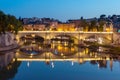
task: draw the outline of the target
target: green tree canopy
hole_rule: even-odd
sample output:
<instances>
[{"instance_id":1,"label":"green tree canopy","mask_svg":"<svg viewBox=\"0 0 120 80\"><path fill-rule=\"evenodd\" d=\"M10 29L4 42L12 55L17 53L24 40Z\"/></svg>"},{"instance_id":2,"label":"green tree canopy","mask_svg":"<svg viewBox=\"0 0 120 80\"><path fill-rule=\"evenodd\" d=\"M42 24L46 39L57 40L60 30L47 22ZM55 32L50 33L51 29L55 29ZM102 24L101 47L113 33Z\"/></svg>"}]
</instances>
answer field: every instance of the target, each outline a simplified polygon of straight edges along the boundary
<instances>
[{"instance_id":1,"label":"green tree canopy","mask_svg":"<svg viewBox=\"0 0 120 80\"><path fill-rule=\"evenodd\" d=\"M15 16L11 15L7 15L1 11L0 12L0 33L4 33L5 35L5 32L11 32L17 34L19 30L20 30L24 29L22 28L22 24L18 19L17 20Z\"/></svg>"}]
</instances>

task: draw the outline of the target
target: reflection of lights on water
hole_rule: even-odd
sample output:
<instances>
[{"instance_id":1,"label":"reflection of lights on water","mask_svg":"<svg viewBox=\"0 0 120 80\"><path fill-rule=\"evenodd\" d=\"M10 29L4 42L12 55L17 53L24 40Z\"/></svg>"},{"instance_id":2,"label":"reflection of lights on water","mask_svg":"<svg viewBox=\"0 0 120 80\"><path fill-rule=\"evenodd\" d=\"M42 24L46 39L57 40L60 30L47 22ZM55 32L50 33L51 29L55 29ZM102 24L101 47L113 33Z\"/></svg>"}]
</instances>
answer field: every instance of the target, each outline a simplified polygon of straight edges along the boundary
<instances>
[{"instance_id":1,"label":"reflection of lights on water","mask_svg":"<svg viewBox=\"0 0 120 80\"><path fill-rule=\"evenodd\" d=\"M41 46L39 46L39 49L41 49Z\"/></svg>"},{"instance_id":2,"label":"reflection of lights on water","mask_svg":"<svg viewBox=\"0 0 120 80\"><path fill-rule=\"evenodd\" d=\"M48 65L50 64L50 60L48 59L44 62Z\"/></svg>"},{"instance_id":3,"label":"reflection of lights on water","mask_svg":"<svg viewBox=\"0 0 120 80\"><path fill-rule=\"evenodd\" d=\"M55 54L58 54L58 52L59 51L55 50Z\"/></svg>"},{"instance_id":4,"label":"reflection of lights on water","mask_svg":"<svg viewBox=\"0 0 120 80\"><path fill-rule=\"evenodd\" d=\"M101 47L99 47L98 51L101 52L103 51L103 48Z\"/></svg>"},{"instance_id":5,"label":"reflection of lights on water","mask_svg":"<svg viewBox=\"0 0 120 80\"><path fill-rule=\"evenodd\" d=\"M90 51L90 58L93 54L92 51L91 53Z\"/></svg>"},{"instance_id":6,"label":"reflection of lights on water","mask_svg":"<svg viewBox=\"0 0 120 80\"><path fill-rule=\"evenodd\" d=\"M35 43L35 41L32 41L32 43Z\"/></svg>"},{"instance_id":7,"label":"reflection of lights on water","mask_svg":"<svg viewBox=\"0 0 120 80\"><path fill-rule=\"evenodd\" d=\"M33 56L33 52L32 54L29 55Z\"/></svg>"},{"instance_id":8,"label":"reflection of lights on water","mask_svg":"<svg viewBox=\"0 0 120 80\"><path fill-rule=\"evenodd\" d=\"M53 69L54 67L54 63L52 61L51 65Z\"/></svg>"},{"instance_id":9,"label":"reflection of lights on water","mask_svg":"<svg viewBox=\"0 0 120 80\"><path fill-rule=\"evenodd\" d=\"M66 41L64 44L66 47L68 45Z\"/></svg>"},{"instance_id":10,"label":"reflection of lights on water","mask_svg":"<svg viewBox=\"0 0 120 80\"><path fill-rule=\"evenodd\" d=\"M72 46L71 51L75 51L75 47L74 49Z\"/></svg>"},{"instance_id":11,"label":"reflection of lights on water","mask_svg":"<svg viewBox=\"0 0 120 80\"><path fill-rule=\"evenodd\" d=\"M86 53L90 52L89 51L88 47L87 49L86 47Z\"/></svg>"},{"instance_id":12,"label":"reflection of lights on water","mask_svg":"<svg viewBox=\"0 0 120 80\"><path fill-rule=\"evenodd\" d=\"M33 56L33 54L30 54L30 58L34 57Z\"/></svg>"},{"instance_id":13,"label":"reflection of lights on water","mask_svg":"<svg viewBox=\"0 0 120 80\"><path fill-rule=\"evenodd\" d=\"M95 55L95 58L97 58L97 55Z\"/></svg>"},{"instance_id":14,"label":"reflection of lights on water","mask_svg":"<svg viewBox=\"0 0 120 80\"><path fill-rule=\"evenodd\" d=\"M27 62L27 67L31 66L30 65L30 62Z\"/></svg>"},{"instance_id":15,"label":"reflection of lights on water","mask_svg":"<svg viewBox=\"0 0 120 80\"><path fill-rule=\"evenodd\" d=\"M74 64L73 60L71 65L73 66Z\"/></svg>"},{"instance_id":16,"label":"reflection of lights on water","mask_svg":"<svg viewBox=\"0 0 120 80\"><path fill-rule=\"evenodd\" d=\"M61 53L61 57L62 56L65 54Z\"/></svg>"},{"instance_id":17,"label":"reflection of lights on water","mask_svg":"<svg viewBox=\"0 0 120 80\"><path fill-rule=\"evenodd\" d=\"M27 42L25 38L25 44Z\"/></svg>"},{"instance_id":18,"label":"reflection of lights on water","mask_svg":"<svg viewBox=\"0 0 120 80\"><path fill-rule=\"evenodd\" d=\"M83 59L79 59L79 62L80 64L84 62L84 60Z\"/></svg>"},{"instance_id":19,"label":"reflection of lights on water","mask_svg":"<svg viewBox=\"0 0 120 80\"><path fill-rule=\"evenodd\" d=\"M58 41L58 44L60 44L60 41Z\"/></svg>"},{"instance_id":20,"label":"reflection of lights on water","mask_svg":"<svg viewBox=\"0 0 120 80\"><path fill-rule=\"evenodd\" d=\"M98 62L98 70L100 68L100 64Z\"/></svg>"},{"instance_id":21,"label":"reflection of lights on water","mask_svg":"<svg viewBox=\"0 0 120 80\"><path fill-rule=\"evenodd\" d=\"M62 46L58 46L58 50L62 50Z\"/></svg>"},{"instance_id":22,"label":"reflection of lights on water","mask_svg":"<svg viewBox=\"0 0 120 80\"><path fill-rule=\"evenodd\" d=\"M101 44L103 43L103 39L102 38L98 38L98 43Z\"/></svg>"}]
</instances>

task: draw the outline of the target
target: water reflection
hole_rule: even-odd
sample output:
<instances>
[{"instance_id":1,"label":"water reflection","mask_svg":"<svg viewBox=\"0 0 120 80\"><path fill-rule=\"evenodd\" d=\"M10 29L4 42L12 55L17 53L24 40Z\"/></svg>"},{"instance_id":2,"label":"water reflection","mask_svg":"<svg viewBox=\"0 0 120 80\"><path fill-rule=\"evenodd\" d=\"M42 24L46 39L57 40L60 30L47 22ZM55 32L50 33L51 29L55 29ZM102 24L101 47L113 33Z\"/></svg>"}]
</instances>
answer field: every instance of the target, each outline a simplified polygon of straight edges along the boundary
<instances>
[{"instance_id":1,"label":"water reflection","mask_svg":"<svg viewBox=\"0 0 120 80\"><path fill-rule=\"evenodd\" d=\"M12 60L15 56L15 52L11 52L13 51L10 52L0 53L0 68L4 68L3 67L8 65Z\"/></svg>"},{"instance_id":2,"label":"water reflection","mask_svg":"<svg viewBox=\"0 0 120 80\"><path fill-rule=\"evenodd\" d=\"M79 47L70 42L70 43L66 41L61 41L63 42L57 41L51 41L53 42L49 45L44 45L43 42L32 41L31 43L26 45L27 44L23 44L23 45L21 49L19 49L19 51L16 56L18 61L28 61L27 66L29 67L30 66L30 62L29 61L46 61L44 62L48 65L51 65L53 69L55 66L54 61L70 61L72 66L73 66L76 61L77 63L81 64L85 63L89 61L90 63L90 64L94 65L98 65L99 68L107 68L107 63L108 59L110 62L110 67L112 71L112 66L113 66L112 64L114 60L119 60L119 56L118 55L114 55L102 53L102 52L104 49L103 47L99 47L94 49L84 48ZM28 42L27 41L26 39L24 43ZM29 43L29 40L28 41ZM33 42L35 43L32 43Z\"/></svg>"},{"instance_id":3,"label":"water reflection","mask_svg":"<svg viewBox=\"0 0 120 80\"><path fill-rule=\"evenodd\" d=\"M73 71L77 69L79 70L77 71L72 74L72 71L71 73L73 77L78 75L78 74L82 75L81 70L83 69L85 73L86 71L86 70L93 69L93 71L96 70L92 67L95 66L99 69L97 70L107 69L105 70L110 69L110 71L113 71L113 69L117 69L118 68L113 68L115 65L116 67L115 62L118 62L119 66L120 56L118 55L114 55L102 53L102 51L105 49L101 47L95 50L92 50L88 48L83 48L79 47L73 43L64 42L60 43L59 41L56 41L48 45L44 45L43 42L36 41L32 40L26 40L21 42L23 42L23 44L20 49L19 49L16 51L11 51L4 53L0 53L0 80L6 80L10 79L17 80L24 80L30 79L30 78L27 78L27 74L31 74L33 74L30 76L32 80L33 79L32 76L35 76L34 72L35 73L40 73L39 69L45 73L45 74L49 73L52 68L53 71L51 75L56 75L57 72L61 72L59 70L61 70L66 69L66 73L62 72L63 75L70 74L70 72L69 70ZM86 76L91 75L92 71L91 72L83 74ZM26 75L22 78L21 78L17 75ZM38 77L38 79L42 79L45 80L44 78ZM47 80L50 79L52 78L47 78ZM30 68L31 72L29 71L28 71ZM25 74L24 71L26 71L27 72ZM71 79L69 80L73 80L75 79ZM90 79L92 80L94 78ZM47 68L45 67L48 66ZM101 73L102 74L105 72ZM109 72L108 70L107 72ZM43 76L45 76L44 74ZM110 80L110 78L108 79ZM83 66L85 67L82 67Z\"/></svg>"},{"instance_id":4,"label":"water reflection","mask_svg":"<svg viewBox=\"0 0 120 80\"><path fill-rule=\"evenodd\" d=\"M13 51L9 51L9 52L0 53L0 80L6 80L13 79L18 71L18 67L20 66L21 62L15 61L17 60L12 58L15 58L15 53L17 52Z\"/></svg>"}]
</instances>

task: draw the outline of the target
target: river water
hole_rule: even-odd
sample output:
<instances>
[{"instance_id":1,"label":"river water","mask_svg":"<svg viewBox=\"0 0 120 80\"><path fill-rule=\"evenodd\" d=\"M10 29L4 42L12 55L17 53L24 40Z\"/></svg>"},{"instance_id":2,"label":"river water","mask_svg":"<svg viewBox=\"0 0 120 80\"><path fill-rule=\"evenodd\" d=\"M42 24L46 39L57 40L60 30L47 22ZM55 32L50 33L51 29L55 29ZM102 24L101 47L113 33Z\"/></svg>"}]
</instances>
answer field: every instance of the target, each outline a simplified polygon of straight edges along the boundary
<instances>
[{"instance_id":1,"label":"river water","mask_svg":"<svg viewBox=\"0 0 120 80\"><path fill-rule=\"evenodd\" d=\"M20 41L23 43L21 47L19 49L10 51L2 52L0 52L0 80L120 80L120 59L119 55L114 56L110 54L106 54L100 51L104 51L106 49L102 47L100 47L96 50L92 50L88 48L84 47L79 47L75 45L73 44L75 43L71 43L64 41L54 41L50 43L52 44L46 44L46 45L41 42L37 42L33 40L27 40L23 41Z\"/></svg>"}]
</instances>

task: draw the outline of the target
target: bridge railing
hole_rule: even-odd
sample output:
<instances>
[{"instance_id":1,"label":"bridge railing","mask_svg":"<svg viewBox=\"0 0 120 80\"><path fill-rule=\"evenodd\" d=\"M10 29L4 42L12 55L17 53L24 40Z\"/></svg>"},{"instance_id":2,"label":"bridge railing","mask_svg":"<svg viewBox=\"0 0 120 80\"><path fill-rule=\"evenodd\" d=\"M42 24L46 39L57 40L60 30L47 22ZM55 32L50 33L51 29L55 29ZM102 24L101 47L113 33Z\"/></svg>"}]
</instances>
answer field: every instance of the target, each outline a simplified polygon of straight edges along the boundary
<instances>
[{"instance_id":1,"label":"bridge railing","mask_svg":"<svg viewBox=\"0 0 120 80\"><path fill-rule=\"evenodd\" d=\"M113 32L89 32L77 31L20 31L17 33L35 33L33 34L38 33L90 33L95 34L93 33L98 34L113 34Z\"/></svg>"}]
</instances>

